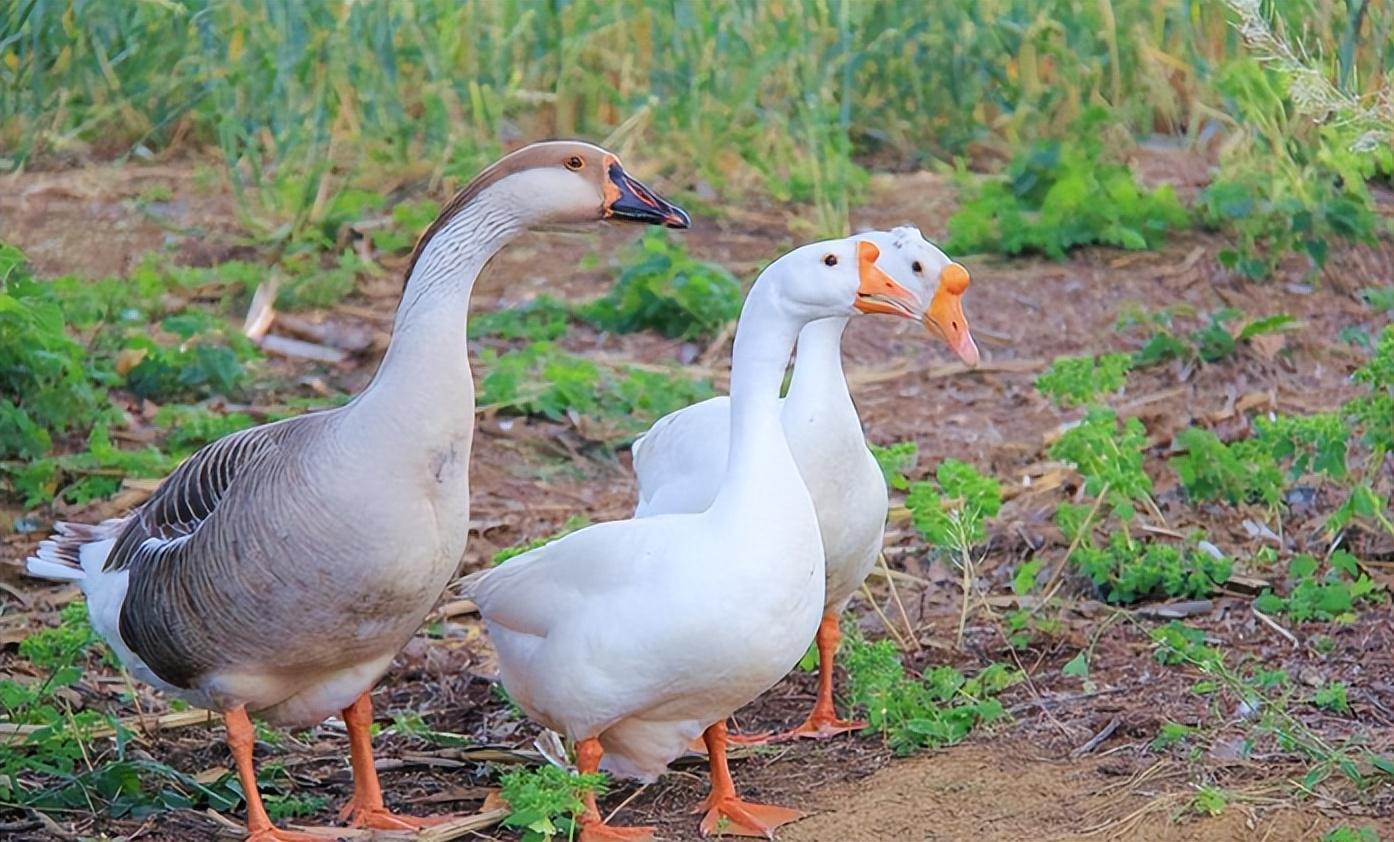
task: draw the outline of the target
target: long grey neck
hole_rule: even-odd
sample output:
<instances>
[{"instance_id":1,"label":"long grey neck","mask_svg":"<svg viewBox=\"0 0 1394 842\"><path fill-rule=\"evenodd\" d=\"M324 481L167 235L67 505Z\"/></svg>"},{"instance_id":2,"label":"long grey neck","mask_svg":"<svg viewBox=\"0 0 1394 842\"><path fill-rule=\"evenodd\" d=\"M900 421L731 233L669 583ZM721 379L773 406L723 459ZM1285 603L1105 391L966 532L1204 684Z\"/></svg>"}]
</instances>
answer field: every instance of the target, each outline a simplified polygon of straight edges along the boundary
<instances>
[{"instance_id":1,"label":"long grey neck","mask_svg":"<svg viewBox=\"0 0 1394 842\"><path fill-rule=\"evenodd\" d=\"M730 392L731 434L726 476L717 498L717 504L727 500L746 499L749 494L757 494L776 483L782 474L791 474L797 481L797 469L790 454L780 419L780 388L801 323L781 309L773 288L773 278L764 277L765 283L758 280L746 300L734 339Z\"/></svg>"},{"instance_id":2,"label":"long grey neck","mask_svg":"<svg viewBox=\"0 0 1394 842\"><path fill-rule=\"evenodd\" d=\"M491 191L484 191L465 207L428 241L409 278L396 315L392 338L381 366L356 403L412 425L445 415L453 424L473 415L473 385L467 357L467 317L472 288L481 270L498 251L528 226L517 210L490 199Z\"/></svg>"}]
</instances>

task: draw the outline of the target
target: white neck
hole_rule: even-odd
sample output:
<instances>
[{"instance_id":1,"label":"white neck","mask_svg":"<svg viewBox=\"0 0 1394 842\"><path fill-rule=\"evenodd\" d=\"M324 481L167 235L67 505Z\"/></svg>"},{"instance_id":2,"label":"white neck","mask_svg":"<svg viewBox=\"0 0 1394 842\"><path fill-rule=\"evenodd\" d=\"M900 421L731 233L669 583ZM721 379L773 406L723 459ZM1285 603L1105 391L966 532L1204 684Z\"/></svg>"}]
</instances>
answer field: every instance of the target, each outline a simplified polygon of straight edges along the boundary
<instances>
[{"instance_id":1,"label":"white neck","mask_svg":"<svg viewBox=\"0 0 1394 842\"><path fill-rule=\"evenodd\" d=\"M855 414L849 393L842 363L842 335L848 323L847 316L817 320L808 324L799 333L793 373L785 404L785 412L826 414L831 411Z\"/></svg>"},{"instance_id":2,"label":"white neck","mask_svg":"<svg viewBox=\"0 0 1394 842\"><path fill-rule=\"evenodd\" d=\"M727 500L745 500L750 495L759 495L783 477L791 476L798 482L797 468L789 450L780 419L780 388L801 323L780 307L770 279L762 284L758 279L744 305L734 340L730 392L731 434L726 475L716 500L716 506Z\"/></svg>"}]
</instances>

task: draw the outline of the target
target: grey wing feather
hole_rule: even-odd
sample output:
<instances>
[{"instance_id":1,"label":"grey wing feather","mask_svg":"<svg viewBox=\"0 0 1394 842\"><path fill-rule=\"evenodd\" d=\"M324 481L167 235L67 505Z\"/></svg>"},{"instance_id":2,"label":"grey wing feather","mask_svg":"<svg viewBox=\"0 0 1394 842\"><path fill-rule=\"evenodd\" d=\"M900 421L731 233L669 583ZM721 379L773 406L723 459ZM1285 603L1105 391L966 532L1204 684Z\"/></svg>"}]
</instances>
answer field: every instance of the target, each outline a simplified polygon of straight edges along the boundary
<instances>
[{"instance_id":1,"label":"grey wing feather","mask_svg":"<svg viewBox=\"0 0 1394 842\"><path fill-rule=\"evenodd\" d=\"M172 472L138 511L134 513L119 536L104 566L108 571L128 568L136 563L157 557L169 547L171 542L191 535L212 515L234 481L269 453L278 449L286 428L282 423L248 429L229 435L202 448Z\"/></svg>"},{"instance_id":2,"label":"grey wing feather","mask_svg":"<svg viewBox=\"0 0 1394 842\"><path fill-rule=\"evenodd\" d=\"M205 446L176 469L128 522L113 547L105 567L109 570L129 570L130 580L118 623L121 638L160 679L176 687L191 688L198 676L234 656L231 642L215 628L224 612L238 613L242 610L224 603L210 583L221 578L220 570L228 561L225 547L213 547L202 532L217 527L220 507L233 495L245 498L244 486L262 480L275 463L289 434L312 415L302 417L238 432Z\"/></svg>"}]
</instances>

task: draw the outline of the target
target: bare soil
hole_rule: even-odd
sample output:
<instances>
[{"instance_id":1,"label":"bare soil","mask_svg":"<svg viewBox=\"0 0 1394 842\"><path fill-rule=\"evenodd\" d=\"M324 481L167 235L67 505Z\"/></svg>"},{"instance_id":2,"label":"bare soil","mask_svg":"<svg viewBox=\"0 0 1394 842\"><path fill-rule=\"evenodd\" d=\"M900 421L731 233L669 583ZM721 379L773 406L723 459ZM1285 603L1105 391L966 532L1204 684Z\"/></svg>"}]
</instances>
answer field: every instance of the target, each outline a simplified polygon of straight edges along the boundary
<instances>
[{"instance_id":1,"label":"bare soil","mask_svg":"<svg viewBox=\"0 0 1394 842\"><path fill-rule=\"evenodd\" d=\"M930 557L903 519L892 518L887 553L921 649L908 658L917 667L946 662L967 670L1015 657L1031 679L1004 695L1012 720L957 747L899 760L873 735L742 752L733 769L745 797L799 807L811 816L779 832L782 840L1315 840L1341 821L1390 828L1394 797L1390 786L1300 798L1293 784L1306 770L1281 753L1242 759L1224 738L1191 759L1147 747L1163 722L1200 723L1213 713L1191 689L1195 674L1154 664L1145 631L1154 605L1121 616L1094 601L1084 582L1069 583L1076 600L1056 633L1013 655L996 622L980 610L971 615L963 647L953 645L959 607L958 574ZM1158 501L1171 529L1205 528L1216 545L1242 557L1258 545L1233 510L1189 506L1161 462L1176 431L1197 423L1233 435L1254 410L1302 413L1333 408L1350 393L1346 376L1364 357L1338 336L1348 326L1378 332L1382 318L1358 303L1355 289L1394 282L1394 249L1346 249L1335 255L1320 285L1241 283L1219 269L1217 241L1193 233L1152 254L1083 250L1067 262L963 258L975 280L966 305L985 363L970 373L911 327L855 319L845 342L848 376L871 442L917 441L923 470L946 456L968 460L1012 489L978 572L998 611L1011 606L1010 579L1019 562L1040 554L1054 565L1065 549L1049 515L1075 482L1043 455L1063 419L1033 388L1034 376L1056 355L1132 350L1138 341L1115 327L1120 312L1187 305L1204 314L1231 305L1253 317L1290 312L1302 326L1214 365L1171 364L1135 374L1121 408L1146 424ZM238 223L235 203L189 161L146 167L99 167L0 178L0 238L23 247L40 273L119 274L153 250L197 266L259 254ZM462 751L392 734L379 741L378 755L390 804L413 812L478 810L500 764L530 748L535 729L511 716L490 690L491 656L477 616L445 612L402 653L375 696L379 717L414 709L435 729L470 735L475 742ZM473 465L474 521L466 568L479 567L496 550L552 531L578 511L597 521L628 516L634 495L627 453L597 445L595 429L483 414ZM1304 714L1307 725L1335 743L1357 732L1375 750L1389 751L1394 730L1394 622L1388 604L1364 611L1351 625L1291 627L1297 646L1254 616L1245 593L1219 597L1190 617L1238 655L1249 654L1308 683L1337 679L1349 684L1353 716ZM476 289L476 311L512 306L544 292L569 299L596 296L609 281L609 256L635 233L615 228L596 235L531 235L496 259ZM343 306L304 317L372 334L371 346L342 367L274 360L294 394L313 395L325 384L356 390L373 370L389 329L403 261L385 258L385 275L364 283ZM731 208L722 219L700 219L688 236L689 250L750 278L758 265L801 239L789 208ZM23 671L13 648L37 622L47 622L77 591L23 578L20 565L40 533L0 535L0 667ZM697 839L691 808L705 791L705 770L695 757L643 791L620 785L604 802L623 824L658 824L663 839ZM65 833L170 840L205 839L227 830L204 814L185 812L142 820L71 814L52 827L0 807L8 839L48 839ZM942 178L924 173L876 177L856 225L917 224L932 239L943 237L953 192ZM351 792L342 729L327 724L260 754L284 762L297 789L341 802ZM608 336L577 328L564 341L573 350L643 363L685 363L724 382L729 336L701 346L643 336ZM131 748L188 773L214 777L230 764L218 729L199 726L146 734ZM812 677L797 673L738 715L738 725L751 730L794 724L812 703ZM116 675L95 669L72 701L132 715ZM1300 548L1325 551L1318 499L1292 506L1285 533ZM1389 540L1355 531L1347 541L1388 585L1394 556ZM1219 817L1200 817L1189 805L1200 783L1222 787L1235 797ZM138 490L109 503L44 515L95 520L139 498ZM1059 668L1089 644L1094 647L1088 687ZM875 611L861 600L853 608L869 635L885 633ZM143 713L165 711L164 701L142 689L136 698ZM883 579L874 579L878 606L895 615ZM169 188L170 201L142 201L156 185ZM575 269L588 252L601 257L599 270ZM1308 643L1322 635L1332 642L1324 656ZM306 822L332 823L332 807ZM474 746L498 746L504 754L487 756Z\"/></svg>"}]
</instances>

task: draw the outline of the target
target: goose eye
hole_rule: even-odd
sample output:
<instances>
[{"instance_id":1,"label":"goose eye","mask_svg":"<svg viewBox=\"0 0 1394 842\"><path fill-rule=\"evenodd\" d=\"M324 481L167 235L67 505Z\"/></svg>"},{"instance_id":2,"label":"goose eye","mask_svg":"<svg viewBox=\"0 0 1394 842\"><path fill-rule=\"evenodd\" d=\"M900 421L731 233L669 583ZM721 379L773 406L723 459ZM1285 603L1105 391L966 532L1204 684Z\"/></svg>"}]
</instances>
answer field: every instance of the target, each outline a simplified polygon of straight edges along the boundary
<instances>
[{"instance_id":1,"label":"goose eye","mask_svg":"<svg viewBox=\"0 0 1394 842\"><path fill-rule=\"evenodd\" d=\"M923 270L922 263L917 260L912 263L912 271L916 274L922 274Z\"/></svg>"},{"instance_id":2,"label":"goose eye","mask_svg":"<svg viewBox=\"0 0 1394 842\"><path fill-rule=\"evenodd\" d=\"M569 170L578 171L582 169L584 165L583 159L574 155L566 159L565 165Z\"/></svg>"},{"instance_id":3,"label":"goose eye","mask_svg":"<svg viewBox=\"0 0 1394 842\"><path fill-rule=\"evenodd\" d=\"M832 254L828 254L823 259L823 264L829 267L834 267L838 265L838 258Z\"/></svg>"}]
</instances>

